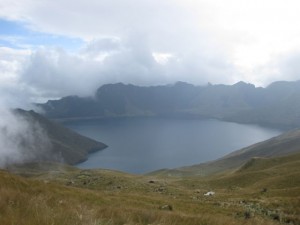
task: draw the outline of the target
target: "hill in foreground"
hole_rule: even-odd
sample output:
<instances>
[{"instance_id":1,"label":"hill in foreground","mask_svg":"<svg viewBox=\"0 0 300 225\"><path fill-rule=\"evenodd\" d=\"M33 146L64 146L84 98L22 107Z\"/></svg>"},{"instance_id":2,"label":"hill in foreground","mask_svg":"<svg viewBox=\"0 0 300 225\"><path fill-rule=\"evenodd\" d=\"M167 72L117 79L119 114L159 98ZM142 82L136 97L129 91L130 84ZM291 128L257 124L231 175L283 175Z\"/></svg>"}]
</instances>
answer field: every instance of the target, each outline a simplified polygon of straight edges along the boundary
<instances>
[{"instance_id":1,"label":"hill in foreground","mask_svg":"<svg viewBox=\"0 0 300 225\"><path fill-rule=\"evenodd\" d=\"M174 178L175 177L137 176L114 171L102 170L82 170L69 166L54 164L36 164L24 165L13 170L20 175L14 175L6 171L0 171L0 224L38 225L45 224L62 225L66 224L103 225L132 224L163 224L167 225L186 224L190 225L207 224L237 224L267 225L284 224L300 224L300 170L299 172L300 158L299 154L269 159L262 159L258 158L250 160L236 171L203 178L197 176ZM212 190L215 194L209 197L203 194Z\"/></svg>"}]
</instances>

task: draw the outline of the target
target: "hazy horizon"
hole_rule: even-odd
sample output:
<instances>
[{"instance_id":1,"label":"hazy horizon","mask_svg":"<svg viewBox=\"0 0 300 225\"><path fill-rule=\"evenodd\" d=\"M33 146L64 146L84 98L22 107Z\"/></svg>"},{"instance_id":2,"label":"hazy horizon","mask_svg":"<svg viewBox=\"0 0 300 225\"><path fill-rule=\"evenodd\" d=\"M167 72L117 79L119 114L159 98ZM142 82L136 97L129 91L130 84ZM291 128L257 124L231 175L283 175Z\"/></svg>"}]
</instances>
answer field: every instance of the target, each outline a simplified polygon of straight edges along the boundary
<instances>
[{"instance_id":1,"label":"hazy horizon","mask_svg":"<svg viewBox=\"0 0 300 225\"><path fill-rule=\"evenodd\" d=\"M54 99L69 95L90 96L94 94L97 88L104 84L120 82L141 85L171 84L180 81L191 83L195 85L216 84L232 84L241 81L259 86L265 86L275 81L282 80L291 81L300 79L300 41L298 37L300 33L300 2L293 0L282 1L260 0L167 0L163 1L153 0L80 0L76 1L66 0L57 1L45 0L41 1L31 0L0 0L0 111L2 116L0 120L0 128L10 127L12 122L19 121L8 109L13 108L29 109L33 107L31 103L49 99Z\"/></svg>"},{"instance_id":2,"label":"hazy horizon","mask_svg":"<svg viewBox=\"0 0 300 225\"><path fill-rule=\"evenodd\" d=\"M298 58L300 57L300 42L297 37L300 32L300 17L299 13L300 5L297 1L273 1L203 0L199 1L193 0L186 1L180 0L155 1L119 0L110 1L104 0L73 1L67 0L56 2L48 0L38 2L33 0L17 1L0 0L0 93L2 105L13 107L24 107L38 99L57 98L69 95L87 96L95 92L98 87L104 84L120 82L146 86L150 85L167 84L182 81L202 86L209 82L215 84L233 84L240 81L264 87L275 81L282 80L292 81L300 79Z\"/></svg>"}]
</instances>

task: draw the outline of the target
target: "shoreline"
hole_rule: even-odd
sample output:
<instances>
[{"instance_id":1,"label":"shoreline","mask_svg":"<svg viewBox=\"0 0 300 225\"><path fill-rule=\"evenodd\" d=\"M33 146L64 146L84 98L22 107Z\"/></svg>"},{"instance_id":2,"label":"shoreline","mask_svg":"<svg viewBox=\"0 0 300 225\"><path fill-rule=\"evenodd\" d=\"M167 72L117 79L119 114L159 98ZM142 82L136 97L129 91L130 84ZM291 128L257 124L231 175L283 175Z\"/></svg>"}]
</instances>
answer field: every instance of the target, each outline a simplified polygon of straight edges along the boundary
<instances>
[{"instance_id":1,"label":"shoreline","mask_svg":"<svg viewBox=\"0 0 300 225\"><path fill-rule=\"evenodd\" d=\"M75 122L80 122L98 120L106 120L123 119L127 119L131 118L132 119L137 118L141 119L142 118L150 118L171 119L176 119L197 120L203 120L208 119L219 120L219 121L235 123L239 124L254 125L268 128L277 129L284 131L284 132L295 129L300 128L299 126L282 124L274 124L261 122L259 123L253 123L245 121L240 121L231 119L216 117L199 115L191 114L180 114L174 115L176 114L172 115L128 115L106 116L101 116L83 117L79 117L57 118L47 118L49 119L62 124L66 123Z\"/></svg>"}]
</instances>

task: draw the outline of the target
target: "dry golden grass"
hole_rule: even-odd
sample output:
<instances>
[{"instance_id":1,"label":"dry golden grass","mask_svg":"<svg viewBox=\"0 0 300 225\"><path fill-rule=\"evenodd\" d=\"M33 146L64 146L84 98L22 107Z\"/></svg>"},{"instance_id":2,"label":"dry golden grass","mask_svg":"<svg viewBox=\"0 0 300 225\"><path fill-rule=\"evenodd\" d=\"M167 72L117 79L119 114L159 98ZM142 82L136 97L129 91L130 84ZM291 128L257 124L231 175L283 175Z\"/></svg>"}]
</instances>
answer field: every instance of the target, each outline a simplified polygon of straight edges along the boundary
<instances>
[{"instance_id":1,"label":"dry golden grass","mask_svg":"<svg viewBox=\"0 0 300 225\"><path fill-rule=\"evenodd\" d=\"M283 158L278 161L255 161L235 172L225 173L221 175L208 178L191 177L173 178L164 177L136 176L113 171L101 170L80 170L70 167L53 165L49 166L49 170L31 167L15 169L14 173L21 173L23 177L4 171L0 171L0 225L40 225L44 224L51 225L86 225L157 224L173 225L230 224L269 225L283 223L300 224L300 201L299 160L295 156L291 158ZM216 196L207 197L203 195L206 191L215 190ZM172 206L172 210L165 210L159 209L166 204Z\"/></svg>"}]
</instances>

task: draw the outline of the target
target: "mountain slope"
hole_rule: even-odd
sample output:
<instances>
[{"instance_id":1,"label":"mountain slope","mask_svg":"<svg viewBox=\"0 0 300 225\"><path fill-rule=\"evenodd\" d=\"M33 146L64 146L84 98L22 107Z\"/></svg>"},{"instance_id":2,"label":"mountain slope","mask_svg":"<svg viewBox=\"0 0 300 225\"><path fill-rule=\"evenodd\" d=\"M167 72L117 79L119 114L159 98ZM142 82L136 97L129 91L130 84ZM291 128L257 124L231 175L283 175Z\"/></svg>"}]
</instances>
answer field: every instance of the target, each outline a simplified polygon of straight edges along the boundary
<instances>
[{"instance_id":1,"label":"mountain slope","mask_svg":"<svg viewBox=\"0 0 300 225\"><path fill-rule=\"evenodd\" d=\"M86 160L88 153L106 148L107 146L102 143L83 136L59 124L49 120L39 114L32 111L27 111L19 109L15 111L16 115L20 116L30 123L38 123L42 128L46 134L50 141L49 149L47 154L51 155L55 155L58 157L50 157L50 159L55 160L62 160L66 163L71 164L75 164L82 161Z\"/></svg>"},{"instance_id":2,"label":"mountain slope","mask_svg":"<svg viewBox=\"0 0 300 225\"><path fill-rule=\"evenodd\" d=\"M105 117L125 116L154 115L158 115L172 112L175 113L180 113L181 111L189 108L190 103L201 88L181 82L179 82L171 86L164 86L142 87L131 85L127 85L120 83L103 85L98 89L93 98L80 98L76 96L70 96L63 98L60 100L51 100L44 104L39 105L46 112L46 116L52 118L70 118Z\"/></svg>"},{"instance_id":3,"label":"mountain slope","mask_svg":"<svg viewBox=\"0 0 300 225\"><path fill-rule=\"evenodd\" d=\"M257 88L253 85L240 82L233 85L218 85L196 86L182 82L178 82L173 85L142 87L131 85L126 85L121 83L104 85L99 88L93 97L83 98L76 96L71 96L65 97L59 100L51 100L44 104L38 104L45 111L45 115L50 118L62 119L71 118L82 118L99 117L103 118L125 116L180 116L201 118L204 117L216 118L231 121L245 123L255 123L280 127L300 127L300 81L294 82L275 82L265 88Z\"/></svg>"},{"instance_id":4,"label":"mountain slope","mask_svg":"<svg viewBox=\"0 0 300 225\"><path fill-rule=\"evenodd\" d=\"M150 176L136 176L114 171L104 170L82 170L69 166L54 164L31 164L18 167L15 172L27 178L14 175L6 171L0 171L0 224L11 224L30 225L51 224L55 225L70 224L86 225L99 224L107 225L128 224L163 224L167 225L180 224L196 225L201 224L232 224L273 225L281 223L294 224L300 224L300 207L299 203L300 185L300 153L293 155L268 159L252 159L237 171L224 173L220 175L207 177L183 177L177 178ZM214 190L215 196L204 196L205 192Z\"/></svg>"},{"instance_id":5,"label":"mountain slope","mask_svg":"<svg viewBox=\"0 0 300 225\"><path fill-rule=\"evenodd\" d=\"M234 170L241 166L249 160L254 157L260 157L269 158L287 155L300 152L300 129L296 129L285 133L278 136L265 141L261 142L231 153L217 160L196 165L180 168L173 170L165 170L157 171L151 174L159 174L180 175L198 175L205 176L229 170Z\"/></svg>"},{"instance_id":6,"label":"mountain slope","mask_svg":"<svg viewBox=\"0 0 300 225\"><path fill-rule=\"evenodd\" d=\"M236 122L253 123L287 128L292 127L299 127L300 123L300 81L292 82L280 81L282 82L275 82L270 85L266 88L262 90L260 97L263 104L259 107L255 107L251 109L244 111L237 112L233 115L228 116L227 120L231 120Z\"/></svg>"},{"instance_id":7,"label":"mountain slope","mask_svg":"<svg viewBox=\"0 0 300 225\"><path fill-rule=\"evenodd\" d=\"M201 117L204 116L221 118L226 115L230 115L237 110L246 109L251 109L252 102L251 97L256 88L252 85L241 82L234 85L218 85L196 86L182 82L178 82L174 85L142 87L131 85L126 85L121 83L104 85L97 90L94 98L80 98L76 96L70 96L57 100L49 101L45 104L40 105L46 113L46 116L52 118L66 118L91 117L96 116L100 117L154 115L174 115L197 116ZM86 107L79 107L82 105Z\"/></svg>"},{"instance_id":8,"label":"mountain slope","mask_svg":"<svg viewBox=\"0 0 300 225\"><path fill-rule=\"evenodd\" d=\"M230 185L237 185L241 187L252 186L262 188L267 187L276 189L289 187L290 188L300 188L300 172L299 168L300 164L300 153L295 153L285 156L268 158L256 157L252 158L235 171L230 173L225 173L222 175L220 175L218 181L216 178L213 182L216 184L223 185L225 184Z\"/></svg>"}]
</instances>

